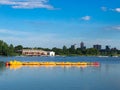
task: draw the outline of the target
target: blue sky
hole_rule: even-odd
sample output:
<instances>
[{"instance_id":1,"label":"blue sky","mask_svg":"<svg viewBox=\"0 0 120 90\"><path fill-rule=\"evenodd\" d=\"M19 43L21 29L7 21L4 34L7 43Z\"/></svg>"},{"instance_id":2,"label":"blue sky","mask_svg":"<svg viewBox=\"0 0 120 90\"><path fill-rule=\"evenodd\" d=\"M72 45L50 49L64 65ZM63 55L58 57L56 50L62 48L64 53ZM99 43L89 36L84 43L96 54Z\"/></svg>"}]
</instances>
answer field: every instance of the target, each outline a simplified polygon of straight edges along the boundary
<instances>
[{"instance_id":1,"label":"blue sky","mask_svg":"<svg viewBox=\"0 0 120 90\"><path fill-rule=\"evenodd\" d=\"M46 47L51 48L56 46L57 47L62 47L63 45L67 45L68 47L73 44L77 44L79 46L80 41L84 41L87 47L92 47L93 44L99 44L103 45L103 47L106 45L110 45L114 47L120 48L119 43L120 45L120 0L91 0L39 0L0 0L0 39L5 41L10 44L11 43L15 45L19 45L20 44L24 46L33 47Z\"/></svg>"}]
</instances>

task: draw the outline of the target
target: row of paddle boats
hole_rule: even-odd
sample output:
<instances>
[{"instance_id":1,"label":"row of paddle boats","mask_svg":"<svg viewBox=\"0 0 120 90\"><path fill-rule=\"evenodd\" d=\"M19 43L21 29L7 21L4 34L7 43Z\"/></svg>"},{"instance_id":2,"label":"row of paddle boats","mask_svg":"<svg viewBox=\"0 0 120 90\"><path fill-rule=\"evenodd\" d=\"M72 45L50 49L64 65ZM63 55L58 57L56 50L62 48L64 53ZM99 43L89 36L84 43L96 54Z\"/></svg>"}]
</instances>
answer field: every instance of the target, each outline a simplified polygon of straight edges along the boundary
<instances>
[{"instance_id":1,"label":"row of paddle boats","mask_svg":"<svg viewBox=\"0 0 120 90\"><path fill-rule=\"evenodd\" d=\"M6 63L7 66L14 65L65 65L63 66L68 65L72 65L70 66L75 65L73 66L78 65L99 65L99 63L97 62L24 62L13 60L15 61L11 61L7 62Z\"/></svg>"},{"instance_id":2,"label":"row of paddle boats","mask_svg":"<svg viewBox=\"0 0 120 90\"><path fill-rule=\"evenodd\" d=\"M95 67L99 67L101 65L97 62L24 62L13 60L15 61L6 62L6 67L12 69L10 70L15 70L19 69L23 67L32 67L30 68L37 67L44 67L48 68L53 67L61 67L66 68L64 67L68 68L72 67L85 68L89 66Z\"/></svg>"}]
</instances>

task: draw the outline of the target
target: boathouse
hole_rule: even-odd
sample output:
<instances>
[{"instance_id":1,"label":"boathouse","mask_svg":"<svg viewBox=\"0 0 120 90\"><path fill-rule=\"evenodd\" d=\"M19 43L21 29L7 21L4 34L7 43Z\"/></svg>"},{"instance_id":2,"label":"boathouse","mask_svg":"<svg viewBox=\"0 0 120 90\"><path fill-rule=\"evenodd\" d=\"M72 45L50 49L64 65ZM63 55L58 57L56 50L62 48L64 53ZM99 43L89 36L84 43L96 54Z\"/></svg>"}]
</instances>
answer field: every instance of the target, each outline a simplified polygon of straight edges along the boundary
<instances>
[{"instance_id":1,"label":"boathouse","mask_svg":"<svg viewBox=\"0 0 120 90\"><path fill-rule=\"evenodd\" d=\"M32 49L23 49L22 51L22 55L29 56L55 56L55 52L51 51L38 50Z\"/></svg>"}]
</instances>

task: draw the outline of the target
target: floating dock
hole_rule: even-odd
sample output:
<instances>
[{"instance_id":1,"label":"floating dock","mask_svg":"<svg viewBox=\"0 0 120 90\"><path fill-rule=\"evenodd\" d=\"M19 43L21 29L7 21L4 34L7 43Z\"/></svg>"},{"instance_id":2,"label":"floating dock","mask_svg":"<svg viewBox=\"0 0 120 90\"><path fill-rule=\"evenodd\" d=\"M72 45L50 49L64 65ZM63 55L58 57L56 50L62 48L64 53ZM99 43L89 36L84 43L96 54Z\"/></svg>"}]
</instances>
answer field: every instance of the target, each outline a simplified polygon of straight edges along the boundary
<instances>
[{"instance_id":1,"label":"floating dock","mask_svg":"<svg viewBox=\"0 0 120 90\"><path fill-rule=\"evenodd\" d=\"M10 66L11 65L75 65L73 66L78 65L99 65L99 63L97 62L24 62L13 60L15 61L6 62L6 65Z\"/></svg>"},{"instance_id":2,"label":"floating dock","mask_svg":"<svg viewBox=\"0 0 120 90\"><path fill-rule=\"evenodd\" d=\"M73 67L84 68L90 66L94 67L98 67L101 65L97 62L24 62L13 60L15 61L6 62L6 67L8 67L12 70L16 70L21 68L24 67L45 67L49 68L50 67L61 67L65 68L66 66L66 68Z\"/></svg>"}]
</instances>

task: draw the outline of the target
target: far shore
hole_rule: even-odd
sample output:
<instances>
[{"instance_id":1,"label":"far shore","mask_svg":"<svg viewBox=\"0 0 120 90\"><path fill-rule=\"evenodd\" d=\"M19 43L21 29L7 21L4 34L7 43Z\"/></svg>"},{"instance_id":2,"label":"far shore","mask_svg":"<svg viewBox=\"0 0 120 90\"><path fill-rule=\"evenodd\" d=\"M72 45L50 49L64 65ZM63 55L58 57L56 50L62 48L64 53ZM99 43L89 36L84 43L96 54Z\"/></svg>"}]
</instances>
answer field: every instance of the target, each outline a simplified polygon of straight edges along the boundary
<instances>
[{"instance_id":1,"label":"far shore","mask_svg":"<svg viewBox=\"0 0 120 90\"><path fill-rule=\"evenodd\" d=\"M49 56L44 55L38 56L32 56L20 55L17 55L13 56L0 56L1 57L120 57L120 55L113 55L115 56L111 55L107 56L106 54L106 56L98 55L59 55L51 56L47 55Z\"/></svg>"}]
</instances>

